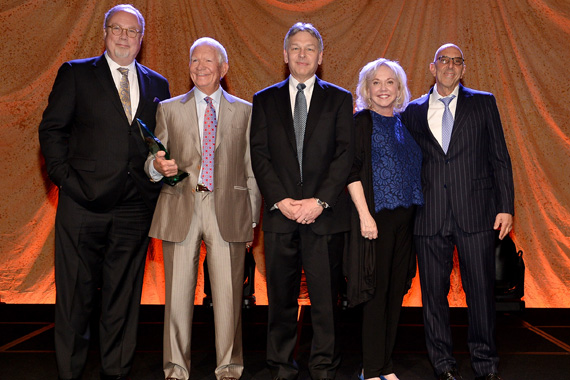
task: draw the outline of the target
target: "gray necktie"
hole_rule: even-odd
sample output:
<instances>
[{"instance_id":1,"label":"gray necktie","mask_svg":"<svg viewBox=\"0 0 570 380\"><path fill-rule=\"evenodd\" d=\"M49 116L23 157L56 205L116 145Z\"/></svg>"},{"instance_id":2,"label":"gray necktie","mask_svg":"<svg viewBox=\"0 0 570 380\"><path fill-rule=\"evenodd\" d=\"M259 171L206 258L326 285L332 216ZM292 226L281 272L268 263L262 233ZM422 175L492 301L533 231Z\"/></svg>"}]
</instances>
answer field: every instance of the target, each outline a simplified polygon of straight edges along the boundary
<instances>
[{"instance_id":1,"label":"gray necktie","mask_svg":"<svg viewBox=\"0 0 570 380\"><path fill-rule=\"evenodd\" d=\"M307 116L307 104L304 92L303 91L306 87L306 85L300 82L297 86L297 92L295 100L294 115L294 127L296 140L298 160L300 169L301 177L302 181L302 171L303 147Z\"/></svg>"},{"instance_id":2,"label":"gray necktie","mask_svg":"<svg viewBox=\"0 0 570 380\"><path fill-rule=\"evenodd\" d=\"M438 99L444 104L445 108L443 115L442 122L442 146L444 153L447 153L451 137L454 121L453 116L449 108L449 103L455 98L455 94L445 98Z\"/></svg>"}]
</instances>

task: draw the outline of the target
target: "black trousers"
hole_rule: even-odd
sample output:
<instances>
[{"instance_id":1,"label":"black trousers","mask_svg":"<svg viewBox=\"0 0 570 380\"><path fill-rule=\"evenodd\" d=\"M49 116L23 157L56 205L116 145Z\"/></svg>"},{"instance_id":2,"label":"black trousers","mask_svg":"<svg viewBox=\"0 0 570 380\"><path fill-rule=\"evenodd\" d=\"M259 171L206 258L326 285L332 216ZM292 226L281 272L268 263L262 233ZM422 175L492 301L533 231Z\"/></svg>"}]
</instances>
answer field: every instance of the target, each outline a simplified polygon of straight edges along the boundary
<instances>
[{"instance_id":1,"label":"black trousers","mask_svg":"<svg viewBox=\"0 0 570 380\"><path fill-rule=\"evenodd\" d=\"M411 259L415 261L413 250L413 220L415 212L415 206L408 208L399 207L394 210L384 209L373 215L378 229L378 236L376 246L375 268L376 274L376 285L374 297L363 305L363 314L362 337L364 378L371 378L393 373L392 355L396 340L396 336L402 301L406 291Z\"/></svg>"},{"instance_id":2,"label":"black trousers","mask_svg":"<svg viewBox=\"0 0 570 380\"><path fill-rule=\"evenodd\" d=\"M149 240L148 235L152 213L133 185L125 194L122 201L109 212L95 212L87 210L75 202L61 190L60 192L55 227L55 270L56 292L55 325L55 346L59 378L79 378L85 366L91 336L90 323L92 313L100 313L99 334L100 338L101 372L105 375L128 375L134 356L145 260ZM98 291L101 295L101 310L95 309L99 304Z\"/></svg>"},{"instance_id":3,"label":"black trousers","mask_svg":"<svg viewBox=\"0 0 570 380\"><path fill-rule=\"evenodd\" d=\"M300 225L294 233L264 233L268 295L268 318L267 363L273 378L278 377L291 380L297 378L299 370L293 356L297 338L297 324L298 300L302 268L304 269L311 303L311 313L313 334L309 364L309 371L313 379L324 378L334 378L336 371L340 364L340 346L337 338L338 298L339 285L342 269L341 265L345 234L316 235L308 225Z\"/></svg>"},{"instance_id":4,"label":"black trousers","mask_svg":"<svg viewBox=\"0 0 570 380\"><path fill-rule=\"evenodd\" d=\"M495 231L491 230L475 233L466 233L459 228L451 212L450 210L440 232L433 236L414 236L418 257L418 265L420 277L427 350L436 375L457 366L453 353L449 308L447 297L450 289L450 275L453 268L453 251L457 248L462 284L465 292L468 310L468 343L472 366L477 377L497 372L498 358L495 342L495 323L496 319L494 293L495 271Z\"/></svg>"}]
</instances>

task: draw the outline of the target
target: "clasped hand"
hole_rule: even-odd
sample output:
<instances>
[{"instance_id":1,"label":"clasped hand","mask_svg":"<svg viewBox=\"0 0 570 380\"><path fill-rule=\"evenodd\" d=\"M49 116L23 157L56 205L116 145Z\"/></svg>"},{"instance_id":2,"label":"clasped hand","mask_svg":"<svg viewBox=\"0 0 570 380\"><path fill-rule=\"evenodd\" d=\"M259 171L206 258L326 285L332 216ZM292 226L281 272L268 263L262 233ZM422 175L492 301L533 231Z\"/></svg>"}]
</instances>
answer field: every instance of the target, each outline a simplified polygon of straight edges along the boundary
<instances>
[{"instance_id":1,"label":"clasped hand","mask_svg":"<svg viewBox=\"0 0 570 380\"><path fill-rule=\"evenodd\" d=\"M155 156L155 160L153 162L154 167L159 173L165 177L172 177L178 173L178 167L174 159L168 160L165 159L165 151L158 151Z\"/></svg>"},{"instance_id":2,"label":"clasped hand","mask_svg":"<svg viewBox=\"0 0 570 380\"><path fill-rule=\"evenodd\" d=\"M311 198L299 200L295 200L290 198L286 198L277 203L278 208L284 216L301 224L309 224L314 223L317 217L322 213L323 207L318 204L315 198Z\"/></svg>"}]
</instances>

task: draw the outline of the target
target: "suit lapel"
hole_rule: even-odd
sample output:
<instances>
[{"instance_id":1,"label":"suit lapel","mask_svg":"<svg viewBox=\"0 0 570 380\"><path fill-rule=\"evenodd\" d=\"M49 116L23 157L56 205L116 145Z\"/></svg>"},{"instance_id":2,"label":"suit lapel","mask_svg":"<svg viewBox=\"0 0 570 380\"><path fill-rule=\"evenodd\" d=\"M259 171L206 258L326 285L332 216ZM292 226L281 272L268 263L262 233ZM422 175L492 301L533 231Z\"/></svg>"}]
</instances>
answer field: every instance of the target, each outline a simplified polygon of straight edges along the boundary
<instances>
[{"instance_id":1,"label":"suit lapel","mask_svg":"<svg viewBox=\"0 0 570 380\"><path fill-rule=\"evenodd\" d=\"M119 94L116 87L111 74L109 66L105 57L102 55L95 61L94 66L94 72L100 84L104 90L111 102L117 110L127 124L128 124L128 120L122 105Z\"/></svg>"},{"instance_id":2,"label":"suit lapel","mask_svg":"<svg viewBox=\"0 0 570 380\"><path fill-rule=\"evenodd\" d=\"M459 89L457 103L453 128L451 137L450 142L450 148L453 143L460 135L462 130L466 127L469 114L473 104L466 100L472 95L464 86L460 84Z\"/></svg>"},{"instance_id":3,"label":"suit lapel","mask_svg":"<svg viewBox=\"0 0 570 380\"><path fill-rule=\"evenodd\" d=\"M135 61L135 66L137 70L137 75L139 86L139 103L137 109L136 116L135 114L134 119L140 115L143 111L147 103L146 95L148 94L148 90L150 83L150 79L147 73L146 69L143 68L139 63Z\"/></svg>"},{"instance_id":4,"label":"suit lapel","mask_svg":"<svg viewBox=\"0 0 570 380\"><path fill-rule=\"evenodd\" d=\"M422 131L429 140L434 144L439 145L429 126L428 117L429 101L434 88L432 87L428 94L424 95L424 96L419 102L420 112L419 119L421 126Z\"/></svg>"},{"instance_id":5,"label":"suit lapel","mask_svg":"<svg viewBox=\"0 0 570 380\"><path fill-rule=\"evenodd\" d=\"M289 89L289 77L285 81L281 82L276 85L277 89L275 96L276 97L275 102L279 118L282 122L281 124L285 130L285 133L289 141L289 143L294 152L296 152L296 141L294 129L292 112L290 104L291 104Z\"/></svg>"},{"instance_id":6,"label":"suit lapel","mask_svg":"<svg viewBox=\"0 0 570 380\"><path fill-rule=\"evenodd\" d=\"M180 102L181 102L183 106L183 110L184 120L187 120L188 124L189 132L189 136L195 136L192 139L194 143L194 147L197 151L201 157L202 151L200 136L200 127L198 123L198 119L197 112L194 89L194 88L184 95ZM184 122L183 120L183 124L187 124Z\"/></svg>"},{"instance_id":7,"label":"suit lapel","mask_svg":"<svg viewBox=\"0 0 570 380\"><path fill-rule=\"evenodd\" d=\"M326 92L322 85L322 81L317 77L316 77L310 104L307 120L304 141L304 145L308 141L315 130L318 124L319 119L323 109L323 105L326 98Z\"/></svg>"},{"instance_id":8,"label":"suit lapel","mask_svg":"<svg viewBox=\"0 0 570 380\"><path fill-rule=\"evenodd\" d=\"M230 129L229 121L233 119L234 106L233 105L234 99L226 91L222 89L222 95L220 99L219 115L217 115L217 125L216 136L215 149L217 150L225 136L229 127Z\"/></svg>"}]
</instances>

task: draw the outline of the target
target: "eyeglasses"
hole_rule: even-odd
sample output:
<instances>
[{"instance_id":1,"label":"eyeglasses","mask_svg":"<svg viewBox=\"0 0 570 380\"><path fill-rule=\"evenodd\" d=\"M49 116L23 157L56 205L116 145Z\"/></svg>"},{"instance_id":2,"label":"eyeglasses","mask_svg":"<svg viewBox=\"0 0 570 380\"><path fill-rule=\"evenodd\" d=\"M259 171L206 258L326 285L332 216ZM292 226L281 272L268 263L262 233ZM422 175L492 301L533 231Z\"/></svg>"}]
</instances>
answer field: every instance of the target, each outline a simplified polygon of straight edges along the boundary
<instances>
[{"instance_id":1,"label":"eyeglasses","mask_svg":"<svg viewBox=\"0 0 570 380\"><path fill-rule=\"evenodd\" d=\"M461 57L454 57L440 56L436 59L439 60L442 64L447 65L451 60L453 63L453 64L458 66L463 64L465 60Z\"/></svg>"},{"instance_id":2,"label":"eyeglasses","mask_svg":"<svg viewBox=\"0 0 570 380\"><path fill-rule=\"evenodd\" d=\"M108 25L107 28L110 28L113 35L118 36L122 35L122 31L126 31L127 36L131 38L135 38L139 32L140 33L142 32L138 30L131 28L123 28L117 25Z\"/></svg>"}]
</instances>

